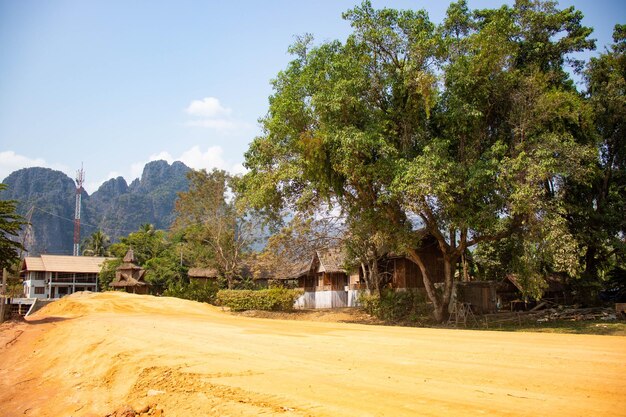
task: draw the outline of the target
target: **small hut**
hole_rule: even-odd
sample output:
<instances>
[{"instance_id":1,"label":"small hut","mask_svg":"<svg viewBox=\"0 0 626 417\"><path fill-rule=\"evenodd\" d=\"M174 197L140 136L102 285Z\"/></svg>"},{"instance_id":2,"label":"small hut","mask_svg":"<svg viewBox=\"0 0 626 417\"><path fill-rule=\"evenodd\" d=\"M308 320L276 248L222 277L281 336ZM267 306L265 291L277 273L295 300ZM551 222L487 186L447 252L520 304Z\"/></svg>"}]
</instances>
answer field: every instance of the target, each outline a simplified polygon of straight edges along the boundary
<instances>
[{"instance_id":1,"label":"small hut","mask_svg":"<svg viewBox=\"0 0 626 417\"><path fill-rule=\"evenodd\" d=\"M110 286L116 289L124 289L127 293L142 294L148 294L149 284L145 282L144 277L146 271L135 264L136 260L132 249L129 249L123 260L123 262L116 270L116 276Z\"/></svg>"},{"instance_id":2,"label":"small hut","mask_svg":"<svg viewBox=\"0 0 626 417\"><path fill-rule=\"evenodd\" d=\"M188 275L190 282L197 282L203 285L210 283L216 284L218 279L219 274L217 269L213 268L203 267L193 267L188 270Z\"/></svg>"}]
</instances>

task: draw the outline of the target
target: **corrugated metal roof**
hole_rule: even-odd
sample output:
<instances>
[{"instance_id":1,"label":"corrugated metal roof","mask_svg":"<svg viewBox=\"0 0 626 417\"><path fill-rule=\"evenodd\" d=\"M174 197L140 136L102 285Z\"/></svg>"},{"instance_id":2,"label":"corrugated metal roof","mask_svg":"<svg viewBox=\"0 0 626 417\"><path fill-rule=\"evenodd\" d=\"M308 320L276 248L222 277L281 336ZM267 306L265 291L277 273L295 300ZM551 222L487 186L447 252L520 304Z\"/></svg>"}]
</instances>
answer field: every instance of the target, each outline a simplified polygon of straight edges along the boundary
<instances>
[{"instance_id":1,"label":"corrugated metal roof","mask_svg":"<svg viewBox=\"0 0 626 417\"><path fill-rule=\"evenodd\" d=\"M24 259L25 271L32 271L61 272L92 273L99 273L102 268L102 264L108 259L113 258L99 257L77 256L47 255L42 255L39 257L27 257Z\"/></svg>"},{"instance_id":2,"label":"corrugated metal roof","mask_svg":"<svg viewBox=\"0 0 626 417\"><path fill-rule=\"evenodd\" d=\"M43 262L41 258L39 257L25 257L23 261L24 265L22 269L29 271L45 271L45 267Z\"/></svg>"}]
</instances>

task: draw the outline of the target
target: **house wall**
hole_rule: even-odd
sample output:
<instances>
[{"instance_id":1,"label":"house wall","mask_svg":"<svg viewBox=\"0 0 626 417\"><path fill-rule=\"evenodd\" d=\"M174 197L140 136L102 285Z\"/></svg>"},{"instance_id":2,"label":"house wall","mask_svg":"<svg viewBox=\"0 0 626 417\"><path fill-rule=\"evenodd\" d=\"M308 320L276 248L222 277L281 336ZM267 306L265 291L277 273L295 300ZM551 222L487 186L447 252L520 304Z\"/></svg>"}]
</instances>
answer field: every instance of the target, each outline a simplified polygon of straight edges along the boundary
<instances>
[{"instance_id":1,"label":"house wall","mask_svg":"<svg viewBox=\"0 0 626 417\"><path fill-rule=\"evenodd\" d=\"M44 299L48 298L47 291L46 283L47 275L49 276L49 274L42 271L29 271L26 275L23 283L24 289L24 294L26 298L35 298Z\"/></svg>"},{"instance_id":2,"label":"house wall","mask_svg":"<svg viewBox=\"0 0 626 417\"><path fill-rule=\"evenodd\" d=\"M391 269L390 273L393 275L393 287L401 289L406 288L424 288L423 278L419 266L409 259L404 257L398 257L387 263L387 268ZM429 274L431 281L435 283L440 282L444 282L445 278L444 274L443 259L436 242L426 242L424 246L418 252L422 259Z\"/></svg>"},{"instance_id":3,"label":"house wall","mask_svg":"<svg viewBox=\"0 0 626 417\"><path fill-rule=\"evenodd\" d=\"M99 274L66 273L35 271L27 271L24 280L24 293L27 298L48 299L56 299L80 291L88 291L97 292Z\"/></svg>"},{"instance_id":4,"label":"house wall","mask_svg":"<svg viewBox=\"0 0 626 417\"><path fill-rule=\"evenodd\" d=\"M494 313L497 311L497 304L496 283L488 281L476 281L474 282L457 282L455 286L456 294L456 300L459 302L469 303L472 307L475 313L481 314Z\"/></svg>"},{"instance_id":5,"label":"house wall","mask_svg":"<svg viewBox=\"0 0 626 417\"><path fill-rule=\"evenodd\" d=\"M316 309L351 307L356 306L358 295L358 291L337 291L325 290L323 291L307 291L295 301L294 308L299 309L311 308Z\"/></svg>"}]
</instances>

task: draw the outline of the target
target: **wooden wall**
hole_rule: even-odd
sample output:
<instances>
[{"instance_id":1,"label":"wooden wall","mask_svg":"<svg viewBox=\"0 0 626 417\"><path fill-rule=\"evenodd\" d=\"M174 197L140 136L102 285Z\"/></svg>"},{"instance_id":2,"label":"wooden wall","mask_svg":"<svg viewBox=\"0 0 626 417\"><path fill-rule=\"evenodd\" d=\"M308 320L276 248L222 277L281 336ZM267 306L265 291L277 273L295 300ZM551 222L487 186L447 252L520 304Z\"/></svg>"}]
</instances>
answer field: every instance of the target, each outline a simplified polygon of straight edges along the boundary
<instances>
[{"instance_id":1,"label":"wooden wall","mask_svg":"<svg viewBox=\"0 0 626 417\"><path fill-rule=\"evenodd\" d=\"M393 277L393 282L392 284L394 288L424 288L424 285L421 271L417 264L405 257L392 258L392 262L388 262L387 264ZM444 276L443 257L435 240L433 239L425 239L422 246L418 251L422 258L426 268L429 272L430 278L433 282L444 282L445 278Z\"/></svg>"}]
</instances>

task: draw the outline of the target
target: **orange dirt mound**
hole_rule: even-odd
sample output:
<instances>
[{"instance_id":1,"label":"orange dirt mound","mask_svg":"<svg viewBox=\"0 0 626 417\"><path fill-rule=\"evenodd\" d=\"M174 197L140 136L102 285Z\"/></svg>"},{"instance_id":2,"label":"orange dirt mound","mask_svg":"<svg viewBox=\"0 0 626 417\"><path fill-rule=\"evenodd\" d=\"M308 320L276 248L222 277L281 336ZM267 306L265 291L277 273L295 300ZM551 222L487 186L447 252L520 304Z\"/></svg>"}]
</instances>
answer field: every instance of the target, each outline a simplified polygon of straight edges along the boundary
<instances>
[{"instance_id":1,"label":"orange dirt mound","mask_svg":"<svg viewBox=\"0 0 626 417\"><path fill-rule=\"evenodd\" d=\"M77 294L49 305L25 321L0 325L0 413L1 417L34 416L109 416L112 410L134 412L156 404L163 416L401 416L478 415L623 416L623 404L626 399L626 350L624 337L407 328L291 320L272 320L226 314L216 307L184 300L118 293Z\"/></svg>"}]
</instances>

